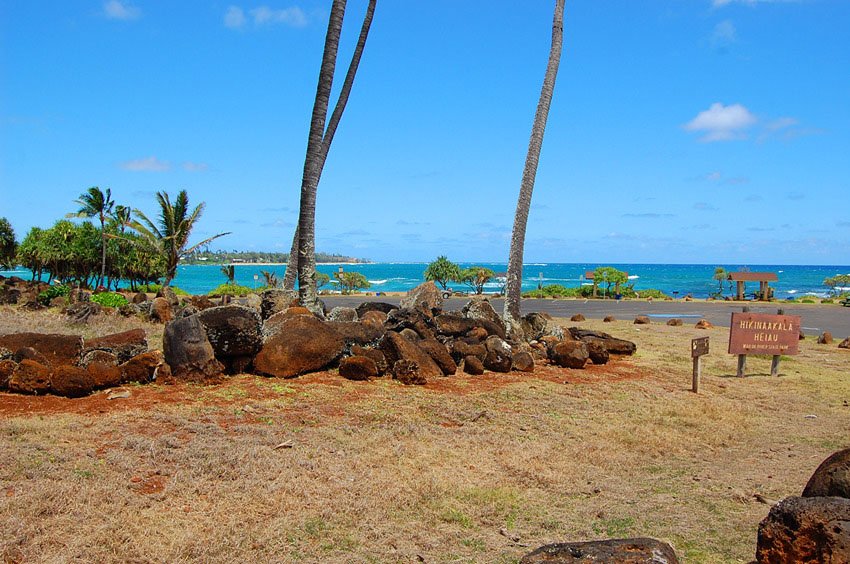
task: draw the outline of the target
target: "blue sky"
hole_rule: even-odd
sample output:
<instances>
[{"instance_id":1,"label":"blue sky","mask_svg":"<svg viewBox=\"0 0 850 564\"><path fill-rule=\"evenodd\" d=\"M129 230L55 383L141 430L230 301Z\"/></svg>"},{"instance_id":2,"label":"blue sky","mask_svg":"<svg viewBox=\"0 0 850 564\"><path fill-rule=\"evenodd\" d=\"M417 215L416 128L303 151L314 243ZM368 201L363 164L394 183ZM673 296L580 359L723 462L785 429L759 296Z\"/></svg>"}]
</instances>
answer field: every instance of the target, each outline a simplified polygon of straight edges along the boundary
<instances>
[{"instance_id":1,"label":"blue sky","mask_svg":"<svg viewBox=\"0 0 850 564\"><path fill-rule=\"evenodd\" d=\"M567 0L563 55L533 198L525 255L527 262L793 264L850 264L850 217L845 200L850 184L850 45L847 37L850 3L843 0ZM117 202L154 213L154 192L187 189L193 202L207 202L196 238L231 230L219 248L288 251L296 218L306 140L330 0L223 0L168 2L164 0L0 0L0 211L22 237L31 226L48 226L74 208L73 200L89 186L110 187ZM552 1L380 0L353 93L327 162L317 198L317 249L385 261L428 261L442 253L457 261L506 261L520 177L550 42ZM338 84L358 32L365 1L349 1Z\"/></svg>"}]
</instances>

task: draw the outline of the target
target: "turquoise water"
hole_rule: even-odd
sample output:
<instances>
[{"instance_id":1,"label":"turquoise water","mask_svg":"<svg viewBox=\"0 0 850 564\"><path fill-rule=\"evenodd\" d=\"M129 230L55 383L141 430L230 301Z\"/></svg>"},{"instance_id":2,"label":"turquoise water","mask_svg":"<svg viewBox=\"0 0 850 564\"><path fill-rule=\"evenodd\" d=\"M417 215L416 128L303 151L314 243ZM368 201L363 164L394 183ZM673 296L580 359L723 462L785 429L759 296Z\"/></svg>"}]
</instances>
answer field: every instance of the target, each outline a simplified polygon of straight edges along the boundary
<instances>
[{"instance_id":1,"label":"turquoise water","mask_svg":"<svg viewBox=\"0 0 850 564\"><path fill-rule=\"evenodd\" d=\"M717 289L717 282L711 279L716 266L724 266L729 272L739 270L743 265L716 265L616 264L610 265L627 272L637 291L650 288L681 297L690 294L697 298L704 298ZM779 281L771 284L778 299L812 295L826 297L828 289L822 284L824 279L835 275L850 273L850 266L745 265L751 271L768 271L777 273ZM371 282L371 292L389 292L406 291L421 283L427 263L374 263L342 265L343 270L360 272ZM525 265L523 272L523 289L536 289L541 277L543 285L558 284L568 287L576 287L586 282L583 278L584 273L599 266L595 264L538 263ZM193 294L205 293L226 281L218 265L180 266L174 284ZM282 280L286 266L236 265L235 270L237 283L250 287L259 287L262 283L261 269L273 272ZM475 263L499 273L506 271L505 263ZM338 271L339 265L318 265L318 270L332 276ZM27 270L0 271L0 275L8 276L14 274L28 279L30 275ZM499 282L492 282L485 287L486 292L497 292L501 288ZM758 290L758 283L749 283L746 288L748 293ZM468 290L464 285L452 284L453 289ZM723 291L728 295L732 293L726 284ZM462 267L473 266L461 262Z\"/></svg>"}]
</instances>

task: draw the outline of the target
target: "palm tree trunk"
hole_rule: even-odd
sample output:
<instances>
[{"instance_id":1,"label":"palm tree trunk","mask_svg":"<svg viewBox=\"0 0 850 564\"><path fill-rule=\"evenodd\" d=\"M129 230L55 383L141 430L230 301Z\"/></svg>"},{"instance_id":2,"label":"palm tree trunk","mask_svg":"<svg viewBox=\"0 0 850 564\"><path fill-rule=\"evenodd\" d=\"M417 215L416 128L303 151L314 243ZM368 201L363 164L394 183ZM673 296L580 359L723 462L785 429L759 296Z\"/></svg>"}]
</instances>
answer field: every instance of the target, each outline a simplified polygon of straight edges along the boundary
<instances>
[{"instance_id":1,"label":"palm tree trunk","mask_svg":"<svg viewBox=\"0 0 850 564\"><path fill-rule=\"evenodd\" d=\"M296 225L293 239L283 280L283 288L287 290L294 290L296 281L298 274L298 263L299 233L298 225Z\"/></svg>"},{"instance_id":2,"label":"palm tree trunk","mask_svg":"<svg viewBox=\"0 0 850 564\"><path fill-rule=\"evenodd\" d=\"M105 225L103 220L101 220L101 226L102 248L102 261L100 277L97 286L101 286L105 282L106 260L106 254L107 248L105 232Z\"/></svg>"},{"instance_id":3,"label":"palm tree trunk","mask_svg":"<svg viewBox=\"0 0 850 564\"><path fill-rule=\"evenodd\" d=\"M561 55L563 39L563 20L565 0L556 0L555 5L552 30L552 40L547 68L534 120L525 164L522 177L512 234L506 282L506 293L504 309L504 318L509 329L514 330L519 329L522 273L524 244L527 222L538 164L549 110L551 103Z\"/></svg>"},{"instance_id":4,"label":"palm tree trunk","mask_svg":"<svg viewBox=\"0 0 850 564\"><path fill-rule=\"evenodd\" d=\"M302 181L301 202L298 225L295 235L297 242L297 263L300 302L308 308L315 309L317 298L315 275L315 205L317 188L331 144L347 103L370 29L377 0L370 0L355 49L334 110L326 126L327 114L346 2L345 0L334 0L331 12L314 108ZM288 264L283 287L289 282L294 285L290 272L293 268ZM294 251L290 256L290 265L293 261Z\"/></svg>"}]
</instances>

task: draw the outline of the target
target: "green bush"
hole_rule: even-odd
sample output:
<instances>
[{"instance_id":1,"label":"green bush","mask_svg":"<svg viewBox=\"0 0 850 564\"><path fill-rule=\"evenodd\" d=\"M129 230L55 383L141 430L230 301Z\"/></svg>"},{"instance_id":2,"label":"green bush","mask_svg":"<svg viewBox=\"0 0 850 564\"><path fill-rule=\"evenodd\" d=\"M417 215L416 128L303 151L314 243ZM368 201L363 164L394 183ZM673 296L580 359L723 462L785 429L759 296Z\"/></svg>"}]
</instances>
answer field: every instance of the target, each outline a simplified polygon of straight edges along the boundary
<instances>
[{"instance_id":1,"label":"green bush","mask_svg":"<svg viewBox=\"0 0 850 564\"><path fill-rule=\"evenodd\" d=\"M823 304L831 304L835 303L833 299L828 298L826 299L821 300L822 305Z\"/></svg>"},{"instance_id":2,"label":"green bush","mask_svg":"<svg viewBox=\"0 0 850 564\"><path fill-rule=\"evenodd\" d=\"M560 298L583 297L588 297L592 295L592 287L581 286L581 287L569 288L559 284L554 284L545 286L541 289L524 292L522 297L535 298Z\"/></svg>"},{"instance_id":3,"label":"green bush","mask_svg":"<svg viewBox=\"0 0 850 564\"><path fill-rule=\"evenodd\" d=\"M91 296L91 301L106 307L118 308L127 304L128 300L123 295L112 292L101 292L103 293L98 293Z\"/></svg>"},{"instance_id":4,"label":"green bush","mask_svg":"<svg viewBox=\"0 0 850 564\"><path fill-rule=\"evenodd\" d=\"M241 297L241 296L245 296L254 292L252 288L236 284L224 283L208 293L208 296L220 296L225 295Z\"/></svg>"},{"instance_id":5,"label":"green bush","mask_svg":"<svg viewBox=\"0 0 850 564\"><path fill-rule=\"evenodd\" d=\"M649 298L658 299L664 299L669 297L661 291L656 289L643 289L635 290L632 288L624 288L621 294L625 297L639 297L643 299Z\"/></svg>"},{"instance_id":6,"label":"green bush","mask_svg":"<svg viewBox=\"0 0 850 564\"><path fill-rule=\"evenodd\" d=\"M801 302L799 303L812 304L816 303L816 301L814 299L810 298L805 298L799 301Z\"/></svg>"},{"instance_id":7,"label":"green bush","mask_svg":"<svg viewBox=\"0 0 850 564\"><path fill-rule=\"evenodd\" d=\"M61 296L69 296L71 288L65 285L54 285L47 290L40 292L37 298L38 302L43 305L49 305L49 304L53 298Z\"/></svg>"}]
</instances>

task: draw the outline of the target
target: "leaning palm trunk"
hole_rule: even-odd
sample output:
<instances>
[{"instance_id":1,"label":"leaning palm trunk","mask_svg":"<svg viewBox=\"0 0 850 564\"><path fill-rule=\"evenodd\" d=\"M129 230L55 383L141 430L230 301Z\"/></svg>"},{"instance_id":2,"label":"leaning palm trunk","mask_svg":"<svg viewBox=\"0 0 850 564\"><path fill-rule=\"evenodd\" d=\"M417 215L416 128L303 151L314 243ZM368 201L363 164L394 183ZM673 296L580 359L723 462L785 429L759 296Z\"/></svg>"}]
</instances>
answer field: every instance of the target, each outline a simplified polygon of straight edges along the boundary
<instances>
[{"instance_id":1,"label":"leaning palm trunk","mask_svg":"<svg viewBox=\"0 0 850 564\"><path fill-rule=\"evenodd\" d=\"M345 0L334 0L332 7L312 118L302 183L299 218L284 280L284 288L294 288L294 271L298 273L300 302L307 307L315 309L317 301L317 292L315 276L315 205L317 189L326 159L337 128L345 109L371 25L377 0L370 0L352 58L334 110L326 125L327 114L346 2Z\"/></svg>"},{"instance_id":2,"label":"leaning palm trunk","mask_svg":"<svg viewBox=\"0 0 850 564\"><path fill-rule=\"evenodd\" d=\"M549 110L551 103L561 55L563 38L563 17L565 0L556 0L553 21L552 40L547 68L534 120L525 164L522 177L512 234L506 282L506 296L504 308L504 319L509 329L513 332L519 329L524 242L528 217L537 169Z\"/></svg>"}]
</instances>

